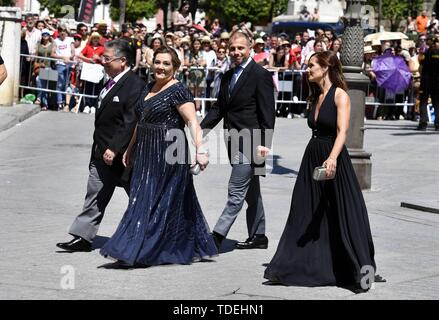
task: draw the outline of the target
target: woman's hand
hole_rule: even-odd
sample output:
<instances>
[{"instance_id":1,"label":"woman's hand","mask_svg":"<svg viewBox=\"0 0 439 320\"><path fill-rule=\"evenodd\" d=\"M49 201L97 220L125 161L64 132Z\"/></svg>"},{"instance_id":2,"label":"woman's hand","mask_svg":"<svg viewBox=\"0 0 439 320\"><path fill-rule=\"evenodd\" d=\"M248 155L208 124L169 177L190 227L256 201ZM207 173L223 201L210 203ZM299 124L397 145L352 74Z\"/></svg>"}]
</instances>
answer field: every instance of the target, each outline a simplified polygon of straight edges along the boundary
<instances>
[{"instance_id":1,"label":"woman's hand","mask_svg":"<svg viewBox=\"0 0 439 320\"><path fill-rule=\"evenodd\" d=\"M198 163L202 171L206 168L209 162L209 155L207 151L205 151L201 152L197 151L196 158L196 163Z\"/></svg>"},{"instance_id":2,"label":"woman's hand","mask_svg":"<svg viewBox=\"0 0 439 320\"><path fill-rule=\"evenodd\" d=\"M335 175L337 165L337 161L335 158L329 157L323 164L326 168L326 175L327 177Z\"/></svg>"}]
</instances>

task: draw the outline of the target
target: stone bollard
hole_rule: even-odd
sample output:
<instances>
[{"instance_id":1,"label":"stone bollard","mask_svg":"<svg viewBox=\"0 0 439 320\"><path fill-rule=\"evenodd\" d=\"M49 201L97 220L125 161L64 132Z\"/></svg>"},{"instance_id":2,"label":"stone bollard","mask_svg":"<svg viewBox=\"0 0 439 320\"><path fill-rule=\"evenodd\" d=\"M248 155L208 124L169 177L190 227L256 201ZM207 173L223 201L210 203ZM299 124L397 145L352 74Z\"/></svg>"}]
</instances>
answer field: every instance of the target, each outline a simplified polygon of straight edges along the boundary
<instances>
[{"instance_id":1,"label":"stone bollard","mask_svg":"<svg viewBox=\"0 0 439 320\"><path fill-rule=\"evenodd\" d=\"M349 8L345 15L347 22L347 26L343 35L343 44L341 52L341 60L351 102L350 126L346 143L351 160L359 183L362 190L371 189L372 181L371 182L372 168L371 154L365 151L363 147L364 141L364 129L365 99L367 87L369 83L368 77L361 73L364 54L363 30L360 25L361 13L362 6L366 3L366 0L351 0Z\"/></svg>"},{"instance_id":2,"label":"stone bollard","mask_svg":"<svg viewBox=\"0 0 439 320\"><path fill-rule=\"evenodd\" d=\"M0 106L11 106L19 100L20 67L20 58L21 22L21 9L17 7L0 7L0 55L2 56L8 75L5 81L0 87Z\"/></svg>"}]
</instances>

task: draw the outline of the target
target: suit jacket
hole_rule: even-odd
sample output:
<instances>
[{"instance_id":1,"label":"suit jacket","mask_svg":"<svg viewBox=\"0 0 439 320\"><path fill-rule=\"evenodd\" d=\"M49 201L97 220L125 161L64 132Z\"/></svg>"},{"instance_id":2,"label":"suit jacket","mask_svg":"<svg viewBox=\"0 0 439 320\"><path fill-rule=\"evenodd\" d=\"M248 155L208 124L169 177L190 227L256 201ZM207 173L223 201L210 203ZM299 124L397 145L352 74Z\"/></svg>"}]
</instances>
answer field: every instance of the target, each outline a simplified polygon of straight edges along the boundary
<instances>
[{"instance_id":1,"label":"suit jacket","mask_svg":"<svg viewBox=\"0 0 439 320\"><path fill-rule=\"evenodd\" d=\"M265 163L255 159L255 148L259 145L265 146L271 149L272 139L272 135L275 123L275 110L274 89L273 80L271 74L265 69L251 60L241 74L231 93L229 93L229 85L235 69L231 69L225 73L222 79L217 101L213 106L201 123L202 129L212 129L223 119L223 127L227 130L235 129L239 132L239 136L231 132L228 145L229 159L231 158L231 151L237 148L247 156L253 166L259 167L263 167ZM251 150L250 155L248 155L250 148Z\"/></svg>"},{"instance_id":2,"label":"suit jacket","mask_svg":"<svg viewBox=\"0 0 439 320\"><path fill-rule=\"evenodd\" d=\"M137 121L135 111L138 100L142 91L145 86L145 82L138 77L134 72L128 71L110 90L102 100L95 114L95 129L93 137L93 143L91 159L103 160L101 159L107 148L116 153L111 169L116 175L120 177L124 176L124 180L128 180L129 175L122 163L122 157L130 141Z\"/></svg>"}]
</instances>

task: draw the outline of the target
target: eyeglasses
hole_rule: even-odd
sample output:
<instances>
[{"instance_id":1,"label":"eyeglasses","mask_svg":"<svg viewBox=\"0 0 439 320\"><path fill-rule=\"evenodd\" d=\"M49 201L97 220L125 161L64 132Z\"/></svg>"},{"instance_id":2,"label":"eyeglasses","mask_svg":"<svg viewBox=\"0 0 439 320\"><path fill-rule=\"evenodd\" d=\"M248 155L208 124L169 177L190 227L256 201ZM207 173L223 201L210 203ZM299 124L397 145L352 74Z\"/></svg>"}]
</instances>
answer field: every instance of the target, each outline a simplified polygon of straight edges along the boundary
<instances>
[{"instance_id":1,"label":"eyeglasses","mask_svg":"<svg viewBox=\"0 0 439 320\"><path fill-rule=\"evenodd\" d=\"M120 59L124 57L117 57L113 58L115 57L102 56L101 58L102 62L109 63Z\"/></svg>"}]
</instances>

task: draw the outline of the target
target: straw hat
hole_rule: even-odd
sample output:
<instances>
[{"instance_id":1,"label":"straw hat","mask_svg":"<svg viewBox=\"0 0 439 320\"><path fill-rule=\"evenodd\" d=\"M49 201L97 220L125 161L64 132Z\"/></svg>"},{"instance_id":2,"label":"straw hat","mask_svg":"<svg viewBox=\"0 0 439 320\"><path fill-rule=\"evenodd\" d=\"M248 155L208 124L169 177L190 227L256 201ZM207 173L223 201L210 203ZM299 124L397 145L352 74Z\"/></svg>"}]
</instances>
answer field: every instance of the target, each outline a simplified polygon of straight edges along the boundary
<instances>
[{"instance_id":1,"label":"straw hat","mask_svg":"<svg viewBox=\"0 0 439 320\"><path fill-rule=\"evenodd\" d=\"M416 45L414 41L412 40L408 40L402 39L401 42L401 48L408 50L411 48L416 48Z\"/></svg>"},{"instance_id":2,"label":"straw hat","mask_svg":"<svg viewBox=\"0 0 439 320\"><path fill-rule=\"evenodd\" d=\"M265 44L264 40L262 38L258 38L255 40L255 44Z\"/></svg>"},{"instance_id":3,"label":"straw hat","mask_svg":"<svg viewBox=\"0 0 439 320\"><path fill-rule=\"evenodd\" d=\"M229 33L227 32L222 32L220 36L220 39L229 39L230 37Z\"/></svg>"},{"instance_id":4,"label":"straw hat","mask_svg":"<svg viewBox=\"0 0 439 320\"><path fill-rule=\"evenodd\" d=\"M365 46L364 49L364 54L373 53L374 53L377 51L373 49L372 46Z\"/></svg>"},{"instance_id":5,"label":"straw hat","mask_svg":"<svg viewBox=\"0 0 439 320\"><path fill-rule=\"evenodd\" d=\"M209 36L203 36L201 40L201 43L205 43L206 42L210 44L211 42L211 40Z\"/></svg>"},{"instance_id":6,"label":"straw hat","mask_svg":"<svg viewBox=\"0 0 439 320\"><path fill-rule=\"evenodd\" d=\"M381 41L377 39L373 39L375 40L372 40L371 46L373 47L374 46L381 46Z\"/></svg>"},{"instance_id":7,"label":"straw hat","mask_svg":"<svg viewBox=\"0 0 439 320\"><path fill-rule=\"evenodd\" d=\"M181 38L181 44L186 43L190 44L191 42L190 37L188 36Z\"/></svg>"}]
</instances>

